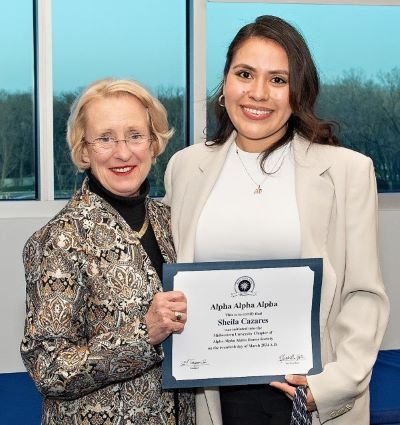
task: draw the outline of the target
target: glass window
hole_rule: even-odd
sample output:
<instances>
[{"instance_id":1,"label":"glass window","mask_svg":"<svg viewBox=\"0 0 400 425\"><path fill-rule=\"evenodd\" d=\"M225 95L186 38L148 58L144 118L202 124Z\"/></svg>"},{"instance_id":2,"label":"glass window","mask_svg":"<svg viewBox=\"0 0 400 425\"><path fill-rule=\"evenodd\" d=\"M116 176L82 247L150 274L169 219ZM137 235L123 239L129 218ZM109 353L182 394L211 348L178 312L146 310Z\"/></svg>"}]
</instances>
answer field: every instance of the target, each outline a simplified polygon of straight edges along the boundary
<instances>
[{"instance_id":1,"label":"glass window","mask_svg":"<svg viewBox=\"0 0 400 425\"><path fill-rule=\"evenodd\" d=\"M369 155L374 161L380 192L391 192L400 191L400 52L398 42L400 38L400 6L313 5L307 4L231 3L207 3L207 82L208 94L212 93L221 80L227 47L239 28L255 19L259 15L267 14L276 15L288 21L298 28L306 38L320 72L321 82L321 94L318 109L319 116L336 121L340 124L339 137L344 145Z\"/></svg>"},{"instance_id":2,"label":"glass window","mask_svg":"<svg viewBox=\"0 0 400 425\"><path fill-rule=\"evenodd\" d=\"M186 75L186 0L149 0L143 1L119 0L111 2L107 0L71 0L67 2L60 0L53 0L53 60L54 90L54 162L55 198L69 197L80 184L82 177L71 163L65 137L70 104L81 89L94 80L106 77L131 78L143 84L160 99L168 111L169 122L175 129L175 134L166 151L157 161L150 176L152 196L160 196L164 195L163 176L167 162L172 153L184 147L186 122L185 109Z\"/></svg>"},{"instance_id":3,"label":"glass window","mask_svg":"<svg viewBox=\"0 0 400 425\"><path fill-rule=\"evenodd\" d=\"M15 0L11 6L9 2L1 2L0 7L0 43L1 61L0 84L0 199L36 199L36 177L34 107L33 93L34 69L33 15L32 0Z\"/></svg>"}]
</instances>

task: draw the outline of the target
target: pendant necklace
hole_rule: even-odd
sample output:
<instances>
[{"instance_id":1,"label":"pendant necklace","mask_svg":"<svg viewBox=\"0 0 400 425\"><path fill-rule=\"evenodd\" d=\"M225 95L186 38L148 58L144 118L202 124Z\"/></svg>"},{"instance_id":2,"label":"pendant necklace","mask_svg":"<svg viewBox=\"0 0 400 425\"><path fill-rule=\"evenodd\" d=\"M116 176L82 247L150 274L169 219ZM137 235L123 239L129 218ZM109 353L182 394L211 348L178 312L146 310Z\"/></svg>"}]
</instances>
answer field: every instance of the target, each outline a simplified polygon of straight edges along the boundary
<instances>
[{"instance_id":1,"label":"pendant necklace","mask_svg":"<svg viewBox=\"0 0 400 425\"><path fill-rule=\"evenodd\" d=\"M236 144L236 152L237 156L239 159L245 172L247 175L256 186L256 187L253 193L256 194L261 194L263 190L262 187L268 177L268 175L266 175L260 183L256 182L248 170L243 161L240 155L238 148Z\"/></svg>"}]
</instances>

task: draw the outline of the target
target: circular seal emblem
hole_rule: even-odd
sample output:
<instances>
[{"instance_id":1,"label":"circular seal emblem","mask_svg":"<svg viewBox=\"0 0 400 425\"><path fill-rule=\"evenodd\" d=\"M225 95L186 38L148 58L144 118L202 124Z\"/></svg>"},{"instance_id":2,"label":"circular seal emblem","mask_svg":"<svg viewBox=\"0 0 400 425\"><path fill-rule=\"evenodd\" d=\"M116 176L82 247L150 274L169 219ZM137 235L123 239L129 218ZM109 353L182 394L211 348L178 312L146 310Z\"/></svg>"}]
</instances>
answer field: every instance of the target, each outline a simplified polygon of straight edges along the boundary
<instances>
[{"instance_id":1,"label":"circular seal emblem","mask_svg":"<svg viewBox=\"0 0 400 425\"><path fill-rule=\"evenodd\" d=\"M236 280L234 287L237 294L238 295L254 295L251 293L253 293L255 285L254 281L251 277L247 276L242 276Z\"/></svg>"}]
</instances>

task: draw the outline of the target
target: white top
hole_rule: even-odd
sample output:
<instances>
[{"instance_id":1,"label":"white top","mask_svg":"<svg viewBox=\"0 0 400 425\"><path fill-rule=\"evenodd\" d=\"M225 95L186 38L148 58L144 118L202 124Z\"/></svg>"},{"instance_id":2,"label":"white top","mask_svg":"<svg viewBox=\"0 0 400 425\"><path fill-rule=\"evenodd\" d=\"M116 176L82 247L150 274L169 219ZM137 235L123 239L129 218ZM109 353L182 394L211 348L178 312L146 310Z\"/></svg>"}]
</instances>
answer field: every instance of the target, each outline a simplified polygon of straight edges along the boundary
<instances>
[{"instance_id":1,"label":"white top","mask_svg":"<svg viewBox=\"0 0 400 425\"><path fill-rule=\"evenodd\" d=\"M260 167L260 154L242 151L233 143L219 177L201 213L197 227L194 258L195 262L301 258L301 242L300 227L295 190L294 160L292 144L290 143L272 152L266 161L265 168L270 174L263 173ZM254 193L258 185L262 188L262 193Z\"/></svg>"}]
</instances>

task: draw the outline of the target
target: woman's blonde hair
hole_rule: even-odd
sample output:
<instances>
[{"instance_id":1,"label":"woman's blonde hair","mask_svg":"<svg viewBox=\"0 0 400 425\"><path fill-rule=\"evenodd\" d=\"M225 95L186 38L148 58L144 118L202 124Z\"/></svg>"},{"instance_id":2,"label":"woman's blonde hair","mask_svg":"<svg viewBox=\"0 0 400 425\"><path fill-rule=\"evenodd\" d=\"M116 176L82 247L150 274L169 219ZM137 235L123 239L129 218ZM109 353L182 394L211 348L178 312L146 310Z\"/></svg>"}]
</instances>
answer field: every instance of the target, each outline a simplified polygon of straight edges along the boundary
<instances>
[{"instance_id":1,"label":"woman's blonde hair","mask_svg":"<svg viewBox=\"0 0 400 425\"><path fill-rule=\"evenodd\" d=\"M72 161L79 170L84 170L89 168L90 164L83 159L84 148L85 118L85 113L87 106L92 100L112 96L127 95L131 95L138 99L147 110L149 119L149 129L151 134L154 159L162 153L175 130L169 128L167 117L167 112L165 108L158 99L151 95L145 88L135 81L109 78L96 81L87 87L76 99L72 105L67 127L67 141L70 148Z\"/></svg>"}]
</instances>

